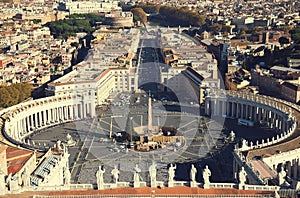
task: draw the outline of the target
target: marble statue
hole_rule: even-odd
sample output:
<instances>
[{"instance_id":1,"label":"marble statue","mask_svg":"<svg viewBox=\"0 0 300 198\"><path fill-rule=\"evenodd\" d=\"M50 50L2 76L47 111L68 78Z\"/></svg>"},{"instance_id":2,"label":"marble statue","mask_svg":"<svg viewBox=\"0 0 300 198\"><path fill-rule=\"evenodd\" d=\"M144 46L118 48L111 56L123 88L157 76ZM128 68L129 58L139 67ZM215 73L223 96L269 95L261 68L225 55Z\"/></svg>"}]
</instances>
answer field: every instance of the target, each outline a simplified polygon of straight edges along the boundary
<instances>
[{"instance_id":1,"label":"marble statue","mask_svg":"<svg viewBox=\"0 0 300 198\"><path fill-rule=\"evenodd\" d=\"M244 171L244 167L242 167L239 173L239 183L240 185L244 185L246 181L246 178L247 174L245 170Z\"/></svg>"},{"instance_id":2,"label":"marble statue","mask_svg":"<svg viewBox=\"0 0 300 198\"><path fill-rule=\"evenodd\" d=\"M169 171L168 170L169 176L169 181L174 181L176 166L177 165L170 164Z\"/></svg>"},{"instance_id":3,"label":"marble statue","mask_svg":"<svg viewBox=\"0 0 300 198\"><path fill-rule=\"evenodd\" d=\"M281 167L281 171L278 173L278 177L279 185L283 185L285 182L285 178L287 173L286 172L283 167Z\"/></svg>"},{"instance_id":4,"label":"marble statue","mask_svg":"<svg viewBox=\"0 0 300 198\"><path fill-rule=\"evenodd\" d=\"M96 174L97 182L98 189L104 189L104 180L103 176L105 172L105 168L104 170L103 166L99 166L99 168Z\"/></svg>"},{"instance_id":5,"label":"marble statue","mask_svg":"<svg viewBox=\"0 0 300 198\"><path fill-rule=\"evenodd\" d=\"M152 165L149 167L149 171L151 183L151 187L155 187L156 185L156 174L157 170L156 169L156 165L154 161L153 161Z\"/></svg>"},{"instance_id":6,"label":"marble statue","mask_svg":"<svg viewBox=\"0 0 300 198\"><path fill-rule=\"evenodd\" d=\"M117 168L118 167L114 166L114 169L112 169L111 173L116 184L118 181L118 180L120 172Z\"/></svg>"},{"instance_id":7,"label":"marble statue","mask_svg":"<svg viewBox=\"0 0 300 198\"><path fill-rule=\"evenodd\" d=\"M204 184L204 188L209 188L210 182L209 177L211 176L211 172L208 167L207 164L206 166L202 173L203 175Z\"/></svg>"},{"instance_id":8,"label":"marble statue","mask_svg":"<svg viewBox=\"0 0 300 198\"><path fill-rule=\"evenodd\" d=\"M141 176L140 177L141 170L138 166L138 165L137 163L134 169L134 182L140 182Z\"/></svg>"},{"instance_id":9,"label":"marble statue","mask_svg":"<svg viewBox=\"0 0 300 198\"><path fill-rule=\"evenodd\" d=\"M197 170L194 165L193 163L191 167L190 177L192 182L196 182L196 176Z\"/></svg>"},{"instance_id":10,"label":"marble statue","mask_svg":"<svg viewBox=\"0 0 300 198\"><path fill-rule=\"evenodd\" d=\"M71 178L71 174L68 168L65 168L64 175L64 183L65 185L69 185L70 183Z\"/></svg>"},{"instance_id":11,"label":"marble statue","mask_svg":"<svg viewBox=\"0 0 300 198\"><path fill-rule=\"evenodd\" d=\"M63 149L61 146L61 141L59 140L57 140L56 144L55 148L56 146L57 151L62 151Z\"/></svg>"},{"instance_id":12,"label":"marble statue","mask_svg":"<svg viewBox=\"0 0 300 198\"><path fill-rule=\"evenodd\" d=\"M22 174L22 177L23 187L27 187L30 186L30 175L29 171L25 168Z\"/></svg>"},{"instance_id":13,"label":"marble statue","mask_svg":"<svg viewBox=\"0 0 300 198\"><path fill-rule=\"evenodd\" d=\"M232 130L229 135L230 141L233 142L235 138L235 134Z\"/></svg>"},{"instance_id":14,"label":"marble statue","mask_svg":"<svg viewBox=\"0 0 300 198\"><path fill-rule=\"evenodd\" d=\"M70 146L75 146L76 145L76 141L73 140L72 136L68 133L66 137L67 141L66 140L66 145L72 147Z\"/></svg>"}]
</instances>

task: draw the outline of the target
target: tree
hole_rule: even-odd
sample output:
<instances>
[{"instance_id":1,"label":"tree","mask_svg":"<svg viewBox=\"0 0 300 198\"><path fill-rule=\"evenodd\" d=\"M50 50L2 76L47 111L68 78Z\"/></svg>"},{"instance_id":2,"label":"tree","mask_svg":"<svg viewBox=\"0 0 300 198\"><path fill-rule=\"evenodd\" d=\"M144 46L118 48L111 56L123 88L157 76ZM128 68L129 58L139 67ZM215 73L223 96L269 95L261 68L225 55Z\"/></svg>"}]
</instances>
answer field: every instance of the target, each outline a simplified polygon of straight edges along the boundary
<instances>
[{"instance_id":1,"label":"tree","mask_svg":"<svg viewBox=\"0 0 300 198\"><path fill-rule=\"evenodd\" d=\"M280 45L289 44L289 39L288 39L285 37L280 37L278 41L279 41Z\"/></svg>"},{"instance_id":2,"label":"tree","mask_svg":"<svg viewBox=\"0 0 300 198\"><path fill-rule=\"evenodd\" d=\"M134 18L135 20L140 21L143 23L146 23L147 21L147 16L145 12L142 8L134 8L132 9L131 10L132 14L133 12Z\"/></svg>"},{"instance_id":3,"label":"tree","mask_svg":"<svg viewBox=\"0 0 300 198\"><path fill-rule=\"evenodd\" d=\"M15 105L23 101L29 97L31 96L32 88L32 86L26 83L19 83L17 84L13 84L9 86L6 86L0 87L0 107L3 108L4 108Z\"/></svg>"},{"instance_id":4,"label":"tree","mask_svg":"<svg viewBox=\"0 0 300 198\"><path fill-rule=\"evenodd\" d=\"M94 26L96 26L97 22L105 21L103 17L95 14L71 14L68 19L61 20L50 22L49 22L45 25L50 28L51 33L57 38L66 38L70 36L76 35L76 33L83 32L90 34L94 31Z\"/></svg>"},{"instance_id":5,"label":"tree","mask_svg":"<svg viewBox=\"0 0 300 198\"><path fill-rule=\"evenodd\" d=\"M222 25L222 32L226 33L230 33L231 31L231 27L227 25Z\"/></svg>"},{"instance_id":6,"label":"tree","mask_svg":"<svg viewBox=\"0 0 300 198\"><path fill-rule=\"evenodd\" d=\"M215 32L220 32L222 29L222 25L218 23L214 23L212 26L212 30Z\"/></svg>"},{"instance_id":7,"label":"tree","mask_svg":"<svg viewBox=\"0 0 300 198\"><path fill-rule=\"evenodd\" d=\"M289 32L291 35L291 39L296 43L300 43L300 28L296 28L294 29L289 31Z\"/></svg>"}]
</instances>

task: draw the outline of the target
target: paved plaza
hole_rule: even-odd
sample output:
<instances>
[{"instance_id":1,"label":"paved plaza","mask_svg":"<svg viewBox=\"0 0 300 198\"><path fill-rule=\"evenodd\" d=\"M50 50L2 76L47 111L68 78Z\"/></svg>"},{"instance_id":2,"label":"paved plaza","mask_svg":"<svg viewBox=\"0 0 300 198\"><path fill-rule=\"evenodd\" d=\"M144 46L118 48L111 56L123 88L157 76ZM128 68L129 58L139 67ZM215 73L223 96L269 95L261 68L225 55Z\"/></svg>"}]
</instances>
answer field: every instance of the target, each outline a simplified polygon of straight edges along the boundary
<instances>
[{"instance_id":1,"label":"paved plaza","mask_svg":"<svg viewBox=\"0 0 300 198\"><path fill-rule=\"evenodd\" d=\"M175 179L180 180L188 180L191 163L195 164L198 170L197 179L201 181L201 170L207 163L213 171L212 179L217 178L226 181L232 181L232 178L225 177L232 171L232 160L231 153L233 145L225 141L228 137L230 130L236 131L236 139L244 138L254 141L258 138L271 136L271 133L263 129L254 127L250 128L238 126L236 120L226 120L224 124L224 119L211 120L204 116L200 116L199 108L192 107L188 104L173 104L175 103L164 104L160 101L153 102L153 125L167 126L171 126L178 129L178 133L184 136L185 140L184 144L180 145L168 144L165 148L161 148L147 152L140 152L126 146L122 143L114 142L110 141L109 136L111 130L114 137L120 132L126 131L129 136L133 128L138 126L147 124L147 106L143 105L148 98L141 95L141 105L134 104L118 106L119 107L108 106L99 108L97 112L99 116L95 118L66 123L39 132L31 138L36 144L50 146L54 144L57 139L65 141L68 132L77 143L75 147L69 147L70 157L70 168L72 175L72 181L76 183L96 183L95 173L97 172L99 165L103 165L106 171L104 175L105 182L112 182L111 170L116 166L120 171L120 181L132 181L133 175L133 168L137 163L142 170L141 176L144 181L149 182L148 168L155 160L158 169L157 178L160 181L165 181L167 177L167 169L170 163L177 163L177 170ZM138 135L132 132L133 136ZM129 101L133 101L130 97Z\"/></svg>"},{"instance_id":2,"label":"paved plaza","mask_svg":"<svg viewBox=\"0 0 300 198\"><path fill-rule=\"evenodd\" d=\"M212 172L211 181L226 182L232 182L232 149L234 143L238 142L243 138L254 142L259 139L273 136L271 130L258 127L237 126L237 119L232 120L223 118L210 119L202 114L204 108L192 102L194 97L179 93L173 94L160 90L159 85L160 81L159 76L162 65L155 39L146 39L140 43L142 49L139 70L139 90L134 93L112 93L110 104L97 107L96 111L97 117L83 120L66 123L37 132L31 137L31 141L42 147L51 147L58 139L66 142L66 137L69 133L77 145L69 148L70 156L70 168L73 183L87 183L96 184L96 173L100 165L105 167L104 182L112 182L111 170L116 166L120 171L120 181L133 181L133 169L137 163L142 172L141 176L143 181L150 182L148 169L154 160L157 165L157 181L166 181L168 177L167 170L170 163L176 163L177 167L175 179L188 181L192 162L198 170L195 180L202 182L201 170L208 164ZM148 100L151 96L152 122L153 126L177 128L177 136L184 136L184 141L179 143L167 143L164 148L160 148L146 152L140 152L129 146L131 141L139 141L139 136L134 129L137 127L148 126ZM236 134L236 142L231 142L228 137L232 129Z\"/></svg>"}]
</instances>

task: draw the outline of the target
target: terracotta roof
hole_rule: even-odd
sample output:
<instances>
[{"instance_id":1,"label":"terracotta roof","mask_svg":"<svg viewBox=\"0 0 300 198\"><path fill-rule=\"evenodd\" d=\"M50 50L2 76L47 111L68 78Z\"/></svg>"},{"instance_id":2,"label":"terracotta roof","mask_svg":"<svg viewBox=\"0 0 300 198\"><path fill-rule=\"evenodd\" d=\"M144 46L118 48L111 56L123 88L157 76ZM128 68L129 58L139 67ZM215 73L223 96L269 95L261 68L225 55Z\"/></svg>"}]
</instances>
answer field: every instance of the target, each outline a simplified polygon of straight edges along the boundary
<instances>
[{"instance_id":1,"label":"terracotta roof","mask_svg":"<svg viewBox=\"0 0 300 198\"><path fill-rule=\"evenodd\" d=\"M13 160L13 159L22 157L27 156L29 156L34 152L22 149L15 148L11 147L9 147L6 150L6 154L8 162L9 160Z\"/></svg>"},{"instance_id":2,"label":"terracotta roof","mask_svg":"<svg viewBox=\"0 0 300 198\"><path fill-rule=\"evenodd\" d=\"M10 147L9 146L6 150L7 163L9 164L7 165L8 171L7 169L9 175L11 172L12 174L13 175L19 171L32 156L34 152L26 150Z\"/></svg>"},{"instance_id":3,"label":"terracotta roof","mask_svg":"<svg viewBox=\"0 0 300 198\"><path fill-rule=\"evenodd\" d=\"M243 190L241 190L231 188L215 189L217 188L209 189L197 188L193 188L182 186L177 187L167 188L167 187L159 189L160 188L152 188L148 187L134 188L126 187L128 188L122 188L102 190L69 190L63 191L41 192L25 192L21 194L15 195L3 196L6 198L19 198L32 197L32 195L46 195L50 196L65 195L65 196L70 195L92 195L96 194L113 195L120 195L120 197L123 195L135 194L136 195L147 195L152 194L153 189L157 195L194 195L199 194L206 195L204 194L217 195L273 195L275 192L267 191Z\"/></svg>"},{"instance_id":4,"label":"terracotta roof","mask_svg":"<svg viewBox=\"0 0 300 198\"><path fill-rule=\"evenodd\" d=\"M22 157L17 159L11 160L12 161L7 160L8 166L8 176L11 173L13 175L17 173L25 164L31 157L33 155L29 155L29 156Z\"/></svg>"}]
</instances>

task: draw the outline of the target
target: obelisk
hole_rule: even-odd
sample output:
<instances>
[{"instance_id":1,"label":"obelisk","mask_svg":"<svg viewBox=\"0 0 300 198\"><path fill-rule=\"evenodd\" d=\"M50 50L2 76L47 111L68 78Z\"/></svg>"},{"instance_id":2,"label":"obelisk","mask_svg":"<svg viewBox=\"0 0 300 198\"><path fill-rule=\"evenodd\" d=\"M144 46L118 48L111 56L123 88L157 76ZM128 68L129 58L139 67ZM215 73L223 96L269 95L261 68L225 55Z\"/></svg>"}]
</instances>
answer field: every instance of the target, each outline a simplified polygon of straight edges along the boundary
<instances>
[{"instance_id":1,"label":"obelisk","mask_svg":"<svg viewBox=\"0 0 300 198\"><path fill-rule=\"evenodd\" d=\"M150 131L151 133L152 129L152 105L151 94L149 90L148 106L148 136Z\"/></svg>"}]
</instances>

